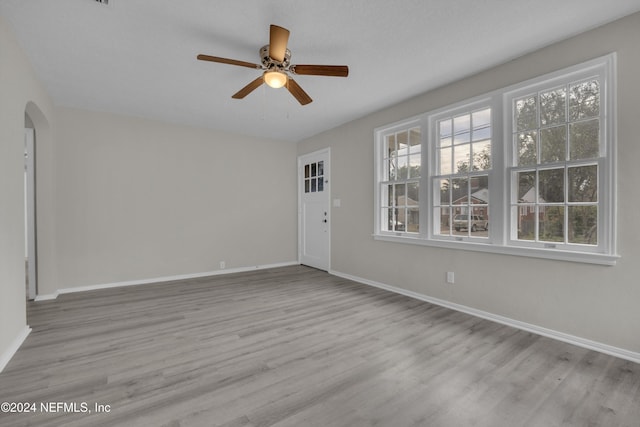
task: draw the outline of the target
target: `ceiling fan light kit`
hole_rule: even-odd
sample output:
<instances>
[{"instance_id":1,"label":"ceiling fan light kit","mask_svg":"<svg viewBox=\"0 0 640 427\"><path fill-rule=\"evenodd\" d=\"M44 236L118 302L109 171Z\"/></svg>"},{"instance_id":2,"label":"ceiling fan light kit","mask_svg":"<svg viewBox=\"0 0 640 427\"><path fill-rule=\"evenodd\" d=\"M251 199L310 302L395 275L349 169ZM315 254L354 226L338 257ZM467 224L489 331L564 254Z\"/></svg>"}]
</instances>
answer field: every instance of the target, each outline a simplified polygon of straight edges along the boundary
<instances>
[{"instance_id":1,"label":"ceiling fan light kit","mask_svg":"<svg viewBox=\"0 0 640 427\"><path fill-rule=\"evenodd\" d=\"M279 71L265 71L264 76L264 82L269 86L276 89L283 87L288 82L288 77L286 73Z\"/></svg>"},{"instance_id":2,"label":"ceiling fan light kit","mask_svg":"<svg viewBox=\"0 0 640 427\"><path fill-rule=\"evenodd\" d=\"M290 31L276 25L270 25L270 43L260 48L259 53L261 61L261 65L248 62L200 54L196 59L245 67L264 71L263 75L254 80L231 97L235 99L242 99L264 83L273 88L286 87L302 106L308 104L313 101L306 92L291 78L290 74L341 77L348 77L348 66L340 65L294 65L290 64L291 53L287 46Z\"/></svg>"}]
</instances>

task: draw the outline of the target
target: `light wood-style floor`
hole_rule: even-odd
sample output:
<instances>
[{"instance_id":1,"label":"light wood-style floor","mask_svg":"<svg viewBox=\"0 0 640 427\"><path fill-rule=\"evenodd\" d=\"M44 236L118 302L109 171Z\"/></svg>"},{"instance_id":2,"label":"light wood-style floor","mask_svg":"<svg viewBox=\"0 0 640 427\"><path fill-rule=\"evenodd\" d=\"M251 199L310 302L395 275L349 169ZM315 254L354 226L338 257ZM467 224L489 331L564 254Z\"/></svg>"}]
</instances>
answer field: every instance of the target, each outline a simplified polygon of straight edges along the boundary
<instances>
[{"instance_id":1,"label":"light wood-style floor","mask_svg":"<svg viewBox=\"0 0 640 427\"><path fill-rule=\"evenodd\" d=\"M56 301L29 303L28 320L33 331L0 376L0 402L36 402L38 413L0 415L0 426L293 426L297 427L422 426L547 426L640 426L640 365L629 362L329 275L305 266L289 267L176 282L61 295ZM93 413L41 413L40 404L51 402L76 403L81 411L83 401ZM109 413L96 413L94 404L110 405Z\"/></svg>"}]
</instances>

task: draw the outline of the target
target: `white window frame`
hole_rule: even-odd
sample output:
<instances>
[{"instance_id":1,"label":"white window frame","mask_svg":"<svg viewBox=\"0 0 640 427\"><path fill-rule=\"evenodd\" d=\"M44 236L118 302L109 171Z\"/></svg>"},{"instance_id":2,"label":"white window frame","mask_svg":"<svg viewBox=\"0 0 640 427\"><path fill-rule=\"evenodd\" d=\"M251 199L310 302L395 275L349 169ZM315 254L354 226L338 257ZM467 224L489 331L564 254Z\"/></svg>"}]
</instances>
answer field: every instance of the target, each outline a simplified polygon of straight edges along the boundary
<instances>
[{"instance_id":1,"label":"white window frame","mask_svg":"<svg viewBox=\"0 0 640 427\"><path fill-rule=\"evenodd\" d=\"M488 175L489 185L493 188L499 188L493 186L495 172L496 170L493 165L494 138L502 136L494 128L495 123L493 103L491 97L482 97L471 101L467 101L452 108L447 108L428 115L429 131L428 146L426 150L429 153L435 153L438 149L436 141L439 139L437 124L440 120L488 108L490 108L492 117L491 122L492 138L491 136L492 165L491 169L484 171L480 171L469 175ZM493 227L489 227L488 237L475 237L468 233L467 236L457 235L442 235L437 232L440 221L439 217L436 213L435 200L439 191L437 184L437 179L441 177L435 173L428 173L431 171L439 171L439 156L435 155L431 155L428 165L429 168L424 175L428 176L428 183L433 199L428 201L430 209L429 214L431 218L429 230L429 238L435 240L465 242L477 242L483 244L491 243L494 236ZM497 191L490 190L488 204L491 214L493 218L492 202L496 197L492 194Z\"/></svg>"},{"instance_id":2,"label":"white window frame","mask_svg":"<svg viewBox=\"0 0 640 427\"><path fill-rule=\"evenodd\" d=\"M617 253L616 203L617 199L616 166L616 53L607 55L523 82L385 126L375 128L374 175L374 240L438 247L605 265L614 265L620 257ZM512 239L511 196L511 176L513 168L512 123L511 101L524 93L535 91L546 86L550 88L569 80L574 81L586 76L601 76L600 98L601 118L601 156L596 160L599 168L599 186L598 245L556 245L516 240ZM488 239L459 236L443 236L433 233L440 220L434 216L434 172L437 166L435 156L435 128L438 118L478 108L483 105L491 108L492 146L492 168L488 171L491 190L489 194L489 205L491 220ZM384 135L417 126L421 126L422 142L422 166L420 182L420 233L387 232L381 228L381 206L380 184L384 172L382 160L384 145Z\"/></svg>"}]
</instances>

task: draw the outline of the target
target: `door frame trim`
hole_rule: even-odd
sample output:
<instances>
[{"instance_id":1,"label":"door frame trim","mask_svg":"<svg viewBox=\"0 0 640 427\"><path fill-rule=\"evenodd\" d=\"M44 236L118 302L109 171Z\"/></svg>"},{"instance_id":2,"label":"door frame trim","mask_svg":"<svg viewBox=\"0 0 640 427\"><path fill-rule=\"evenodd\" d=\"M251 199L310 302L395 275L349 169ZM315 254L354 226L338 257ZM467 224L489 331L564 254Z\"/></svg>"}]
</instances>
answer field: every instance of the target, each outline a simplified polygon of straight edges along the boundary
<instances>
[{"instance_id":1,"label":"door frame trim","mask_svg":"<svg viewBox=\"0 0 640 427\"><path fill-rule=\"evenodd\" d=\"M36 300L38 287L37 266L37 252L36 197L36 173L35 168L36 164L35 155L36 148L35 133L35 129L25 127L24 131L26 162L26 168L25 175L26 179L25 186L25 227L27 251L26 257L27 261L28 295L28 300Z\"/></svg>"},{"instance_id":2,"label":"door frame trim","mask_svg":"<svg viewBox=\"0 0 640 427\"><path fill-rule=\"evenodd\" d=\"M328 176L328 185L325 183L325 190L327 194L327 218L329 225L327 232L327 271L331 271L331 235L332 225L331 202L332 174L331 176L331 151L330 146L322 149L311 152L298 155L297 162L297 190L298 228L298 263L302 265L302 250L303 246L302 237L302 213L303 171L304 158L324 154L326 154L328 161L324 168L325 176Z\"/></svg>"}]
</instances>

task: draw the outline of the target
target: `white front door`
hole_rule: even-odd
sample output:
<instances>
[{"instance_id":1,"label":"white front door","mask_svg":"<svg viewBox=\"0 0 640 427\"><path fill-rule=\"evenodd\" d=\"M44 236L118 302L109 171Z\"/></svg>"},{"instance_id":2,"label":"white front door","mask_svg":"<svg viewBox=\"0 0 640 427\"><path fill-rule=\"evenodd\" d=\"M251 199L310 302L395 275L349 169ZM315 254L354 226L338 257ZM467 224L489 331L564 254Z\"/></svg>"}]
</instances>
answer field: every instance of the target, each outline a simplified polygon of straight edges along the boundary
<instances>
[{"instance_id":1,"label":"white front door","mask_svg":"<svg viewBox=\"0 0 640 427\"><path fill-rule=\"evenodd\" d=\"M329 270L330 248L330 213L329 209L330 191L329 165L330 151L326 149L298 157L298 176L299 200L298 206L299 240L298 249L299 263L324 270Z\"/></svg>"}]
</instances>

